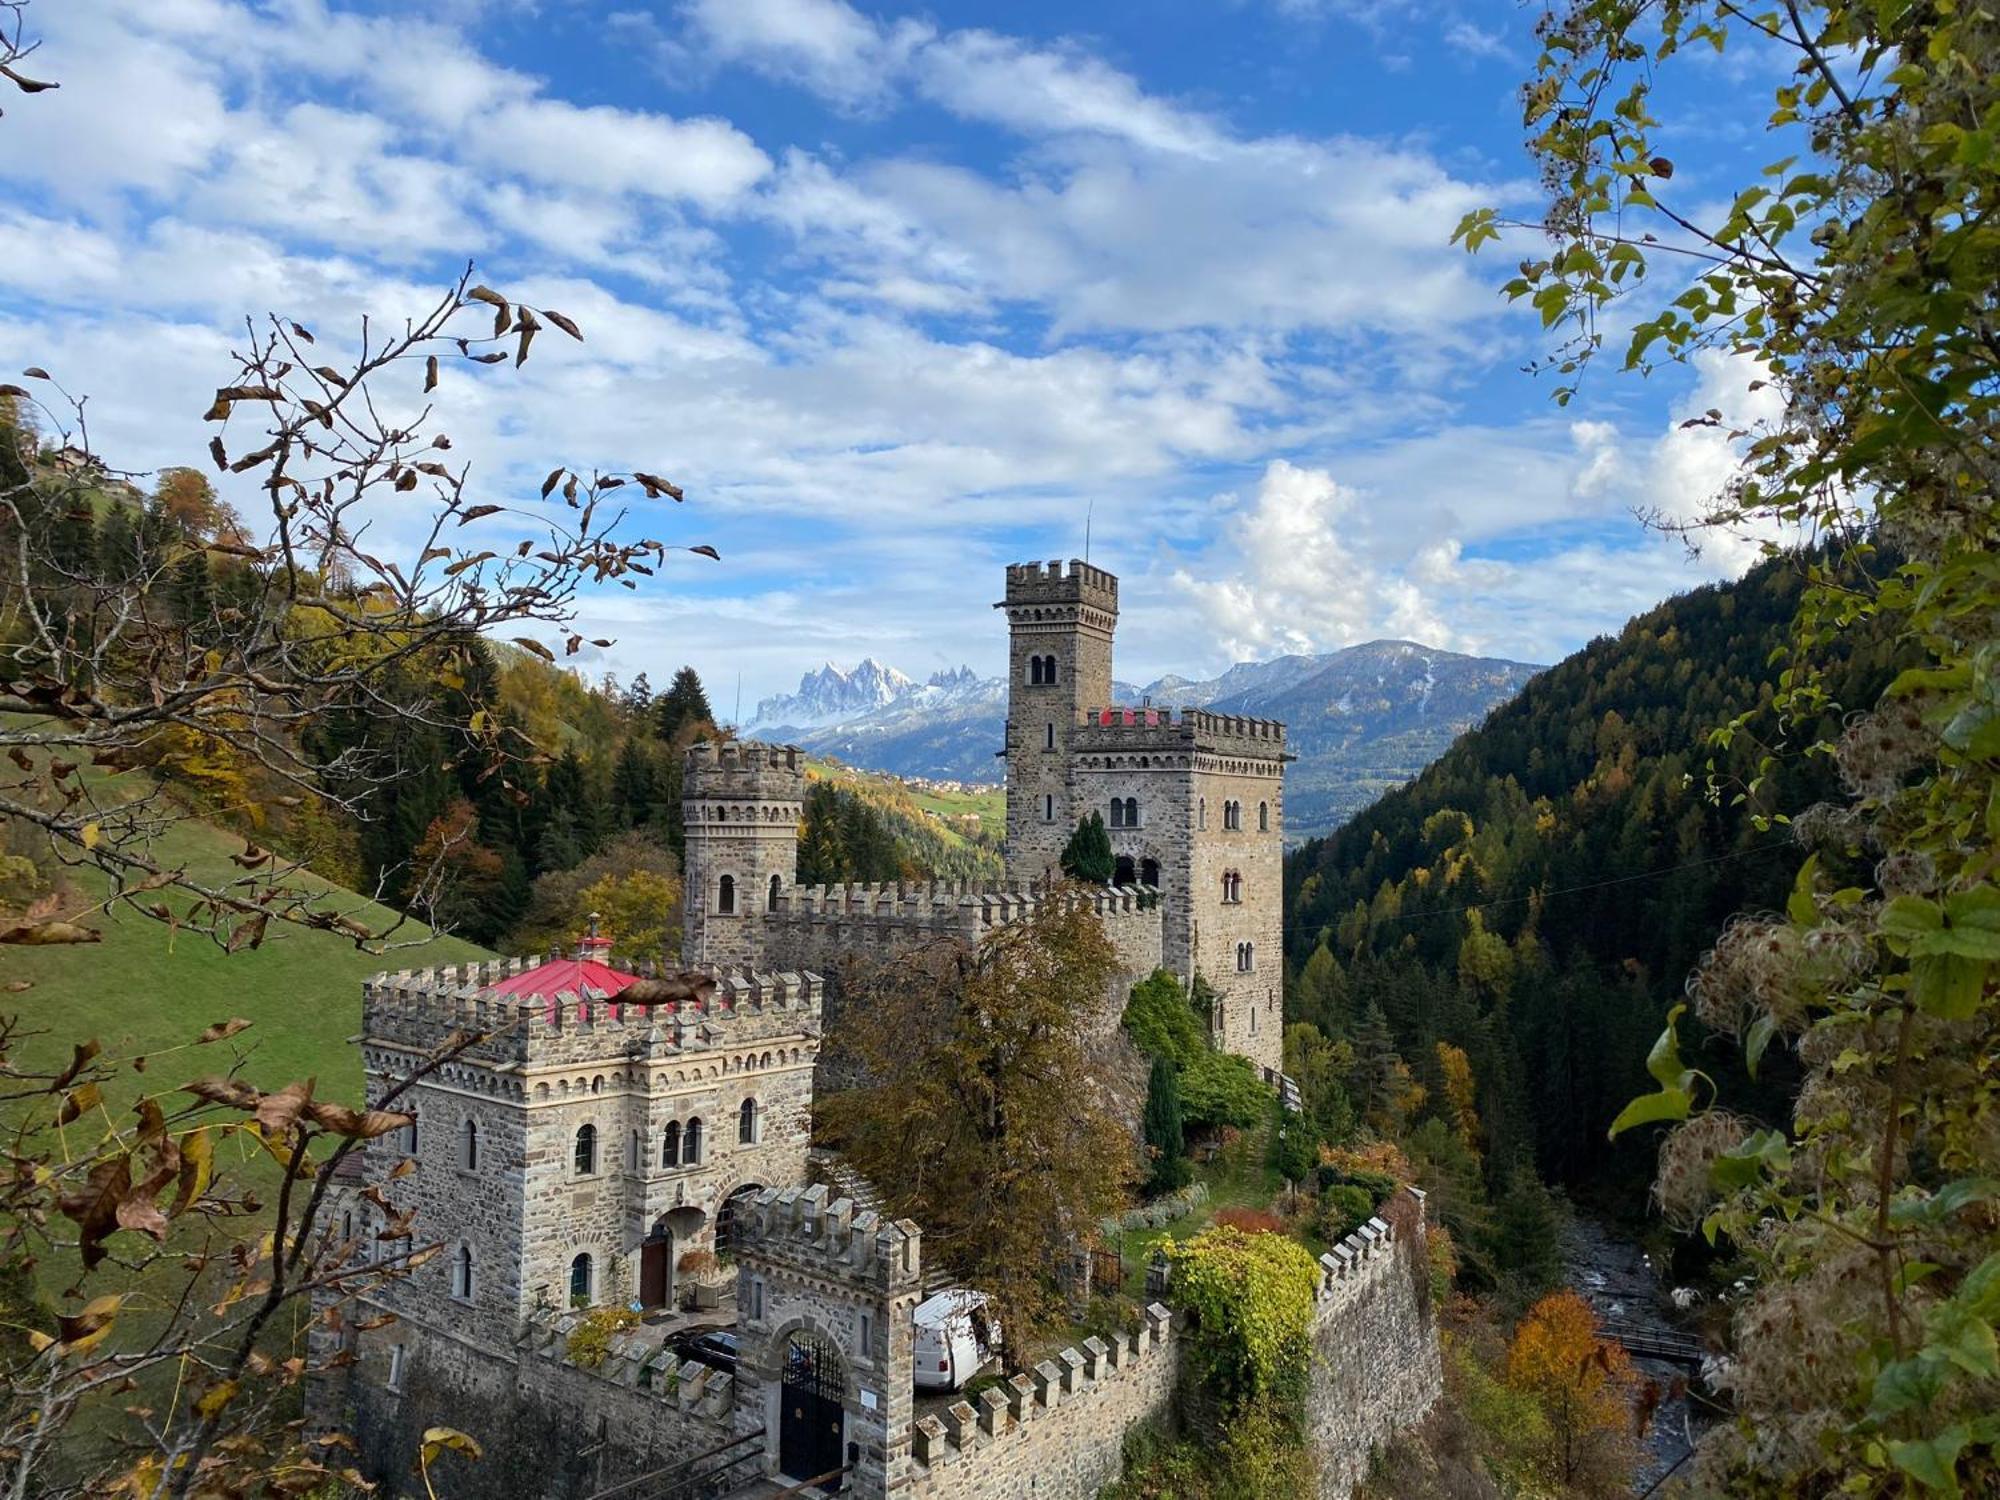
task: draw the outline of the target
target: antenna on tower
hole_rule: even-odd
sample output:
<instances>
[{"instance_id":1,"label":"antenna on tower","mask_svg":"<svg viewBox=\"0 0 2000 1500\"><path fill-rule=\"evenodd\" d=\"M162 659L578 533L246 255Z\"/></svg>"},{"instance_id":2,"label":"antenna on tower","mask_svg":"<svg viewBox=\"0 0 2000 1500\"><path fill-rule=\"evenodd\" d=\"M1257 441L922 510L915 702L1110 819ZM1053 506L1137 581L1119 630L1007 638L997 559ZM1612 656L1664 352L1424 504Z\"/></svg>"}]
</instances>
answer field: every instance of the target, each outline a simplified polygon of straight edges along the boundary
<instances>
[{"instance_id":1,"label":"antenna on tower","mask_svg":"<svg viewBox=\"0 0 2000 1500\"><path fill-rule=\"evenodd\" d=\"M737 675L735 697L735 704L733 715L732 728L740 733L741 727L741 672L739 667Z\"/></svg>"},{"instance_id":2,"label":"antenna on tower","mask_svg":"<svg viewBox=\"0 0 2000 1500\"><path fill-rule=\"evenodd\" d=\"M1086 534L1084 550L1084 560L1087 564L1090 558L1091 534L1091 523L1094 510L1094 497L1087 502L1086 521Z\"/></svg>"}]
</instances>

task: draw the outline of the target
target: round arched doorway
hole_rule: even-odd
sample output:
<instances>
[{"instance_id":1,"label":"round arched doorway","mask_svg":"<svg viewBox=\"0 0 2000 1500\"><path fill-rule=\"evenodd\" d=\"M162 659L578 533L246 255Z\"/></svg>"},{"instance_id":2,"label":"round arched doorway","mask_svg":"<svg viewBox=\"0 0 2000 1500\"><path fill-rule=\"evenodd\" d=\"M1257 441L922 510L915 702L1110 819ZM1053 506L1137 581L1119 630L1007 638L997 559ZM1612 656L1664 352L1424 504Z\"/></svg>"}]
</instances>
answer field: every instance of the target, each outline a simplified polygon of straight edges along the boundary
<instances>
[{"instance_id":1,"label":"round arched doorway","mask_svg":"<svg viewBox=\"0 0 2000 1500\"><path fill-rule=\"evenodd\" d=\"M846 1376L844 1359L831 1339L807 1329L790 1335L782 1352L779 1461L781 1473L796 1482L818 1481L822 1490L837 1490L843 1465Z\"/></svg>"}]
</instances>

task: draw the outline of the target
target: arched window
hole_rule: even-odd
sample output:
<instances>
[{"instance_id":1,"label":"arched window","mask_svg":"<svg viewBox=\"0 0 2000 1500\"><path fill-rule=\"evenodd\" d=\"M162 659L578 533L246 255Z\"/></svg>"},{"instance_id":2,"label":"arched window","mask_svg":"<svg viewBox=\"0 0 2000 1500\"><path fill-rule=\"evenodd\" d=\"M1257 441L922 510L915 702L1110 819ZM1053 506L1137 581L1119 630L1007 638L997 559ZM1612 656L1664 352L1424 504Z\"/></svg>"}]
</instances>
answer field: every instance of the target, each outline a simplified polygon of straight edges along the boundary
<instances>
[{"instance_id":1,"label":"arched window","mask_svg":"<svg viewBox=\"0 0 2000 1500\"><path fill-rule=\"evenodd\" d=\"M1205 798L1198 799L1197 812L1197 829L1206 830L1206 811Z\"/></svg>"},{"instance_id":2,"label":"arched window","mask_svg":"<svg viewBox=\"0 0 2000 1500\"><path fill-rule=\"evenodd\" d=\"M469 1117L464 1121L462 1151L462 1167L468 1171L476 1171L478 1167L478 1130L476 1121Z\"/></svg>"},{"instance_id":3,"label":"arched window","mask_svg":"<svg viewBox=\"0 0 2000 1500\"><path fill-rule=\"evenodd\" d=\"M1124 824L1124 802L1120 799L1115 797L1110 800L1109 815L1109 826L1113 828L1122 828Z\"/></svg>"},{"instance_id":4,"label":"arched window","mask_svg":"<svg viewBox=\"0 0 2000 1500\"><path fill-rule=\"evenodd\" d=\"M1045 749L1052 750L1056 749L1055 740L1055 728L1052 722L1045 725Z\"/></svg>"},{"instance_id":5,"label":"arched window","mask_svg":"<svg viewBox=\"0 0 2000 1500\"><path fill-rule=\"evenodd\" d=\"M721 914L734 914L736 907L735 882L732 875L725 874L720 877L718 885L717 911Z\"/></svg>"},{"instance_id":6,"label":"arched window","mask_svg":"<svg viewBox=\"0 0 2000 1500\"><path fill-rule=\"evenodd\" d=\"M745 1098L740 1105L738 1123L740 1144L757 1144L759 1137L759 1110L755 1098Z\"/></svg>"},{"instance_id":7,"label":"arched window","mask_svg":"<svg viewBox=\"0 0 2000 1500\"><path fill-rule=\"evenodd\" d=\"M574 1168L576 1175L583 1176L593 1175L597 1169L597 1133L594 1124L586 1123L577 1130L574 1141Z\"/></svg>"},{"instance_id":8,"label":"arched window","mask_svg":"<svg viewBox=\"0 0 2000 1500\"><path fill-rule=\"evenodd\" d=\"M1054 821L1054 800L1052 795L1045 794L1044 803L1044 821Z\"/></svg>"},{"instance_id":9,"label":"arched window","mask_svg":"<svg viewBox=\"0 0 2000 1500\"><path fill-rule=\"evenodd\" d=\"M469 1301L473 1298L474 1280L473 1253L469 1245L461 1244L454 1260L452 1274L452 1295L459 1299Z\"/></svg>"},{"instance_id":10,"label":"arched window","mask_svg":"<svg viewBox=\"0 0 2000 1500\"><path fill-rule=\"evenodd\" d=\"M1125 826L1137 828L1140 824L1139 813L1139 806L1136 798L1127 798L1124 802L1124 810Z\"/></svg>"},{"instance_id":11,"label":"arched window","mask_svg":"<svg viewBox=\"0 0 2000 1500\"><path fill-rule=\"evenodd\" d=\"M667 1168L679 1165L681 1152L681 1127L679 1121L670 1121L665 1127L661 1138L660 1153L660 1167Z\"/></svg>"},{"instance_id":12,"label":"arched window","mask_svg":"<svg viewBox=\"0 0 2000 1500\"><path fill-rule=\"evenodd\" d=\"M1140 883L1146 887L1157 888L1160 882L1160 867L1157 860L1149 858L1142 861L1140 868Z\"/></svg>"},{"instance_id":13,"label":"arched window","mask_svg":"<svg viewBox=\"0 0 2000 1500\"><path fill-rule=\"evenodd\" d=\"M777 911L781 887L781 876L774 874L770 877L767 900L767 911Z\"/></svg>"},{"instance_id":14,"label":"arched window","mask_svg":"<svg viewBox=\"0 0 2000 1500\"><path fill-rule=\"evenodd\" d=\"M1260 802L1258 809L1258 832L1269 832L1269 807L1267 802Z\"/></svg>"},{"instance_id":15,"label":"arched window","mask_svg":"<svg viewBox=\"0 0 2000 1500\"><path fill-rule=\"evenodd\" d=\"M570 1266L569 1289L572 1305L588 1305L592 1299L593 1272L592 1257L587 1253L580 1253L573 1258Z\"/></svg>"},{"instance_id":16,"label":"arched window","mask_svg":"<svg viewBox=\"0 0 2000 1500\"><path fill-rule=\"evenodd\" d=\"M642 1150L640 1132L635 1129L629 1133L628 1152L628 1170L637 1172L642 1165Z\"/></svg>"},{"instance_id":17,"label":"arched window","mask_svg":"<svg viewBox=\"0 0 2000 1500\"><path fill-rule=\"evenodd\" d=\"M1231 875L1226 871L1221 877L1221 900L1227 904L1231 899Z\"/></svg>"},{"instance_id":18,"label":"arched window","mask_svg":"<svg viewBox=\"0 0 2000 1500\"><path fill-rule=\"evenodd\" d=\"M697 1117L686 1122L683 1134L683 1160L685 1164L696 1165L701 1161L702 1139L703 1129L701 1120Z\"/></svg>"}]
</instances>

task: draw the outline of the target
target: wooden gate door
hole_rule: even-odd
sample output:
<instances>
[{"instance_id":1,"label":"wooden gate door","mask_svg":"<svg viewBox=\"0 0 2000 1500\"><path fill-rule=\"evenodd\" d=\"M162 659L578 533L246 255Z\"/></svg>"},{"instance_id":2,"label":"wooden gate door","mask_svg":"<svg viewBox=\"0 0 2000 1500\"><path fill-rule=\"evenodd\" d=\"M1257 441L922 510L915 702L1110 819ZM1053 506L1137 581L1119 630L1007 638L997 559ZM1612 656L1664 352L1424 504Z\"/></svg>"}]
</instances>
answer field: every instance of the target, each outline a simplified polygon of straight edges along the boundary
<instances>
[{"instance_id":1,"label":"wooden gate door","mask_svg":"<svg viewBox=\"0 0 2000 1500\"><path fill-rule=\"evenodd\" d=\"M807 1480L834 1473L843 1465L845 1366L837 1348L828 1340L814 1333L794 1334L785 1351L781 1393L780 1470L794 1480ZM821 1487L831 1492L838 1488L838 1477L824 1480Z\"/></svg>"},{"instance_id":2,"label":"wooden gate door","mask_svg":"<svg viewBox=\"0 0 2000 1500\"><path fill-rule=\"evenodd\" d=\"M640 1286L640 1302L642 1307L648 1309L663 1307L668 1303L672 1249L672 1237L643 1241L641 1249Z\"/></svg>"}]
</instances>

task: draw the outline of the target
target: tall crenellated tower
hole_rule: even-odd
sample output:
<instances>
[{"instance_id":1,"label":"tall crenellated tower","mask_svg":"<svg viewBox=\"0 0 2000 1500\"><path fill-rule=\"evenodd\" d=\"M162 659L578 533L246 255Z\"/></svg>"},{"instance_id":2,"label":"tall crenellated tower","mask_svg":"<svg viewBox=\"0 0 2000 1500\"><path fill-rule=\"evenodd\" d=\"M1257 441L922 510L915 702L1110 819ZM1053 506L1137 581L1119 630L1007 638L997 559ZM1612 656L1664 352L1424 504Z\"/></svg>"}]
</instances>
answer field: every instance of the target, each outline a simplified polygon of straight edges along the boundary
<instances>
[{"instance_id":1,"label":"tall crenellated tower","mask_svg":"<svg viewBox=\"0 0 2000 1500\"><path fill-rule=\"evenodd\" d=\"M1112 647L1118 607L1116 577L1074 558L1065 569L1060 561L1011 565L1006 570L1005 598L995 606L1006 610L1010 627L1009 704L1006 734L1007 784L1006 870L1013 880L1041 879L1055 868L1074 825L1069 784L1069 736L1083 709L1112 702Z\"/></svg>"},{"instance_id":2,"label":"tall crenellated tower","mask_svg":"<svg viewBox=\"0 0 2000 1500\"><path fill-rule=\"evenodd\" d=\"M778 893L796 879L798 832L807 782L800 753L796 746L700 742L688 749L683 787L685 829L684 964L767 966L764 916L774 907Z\"/></svg>"}]
</instances>

